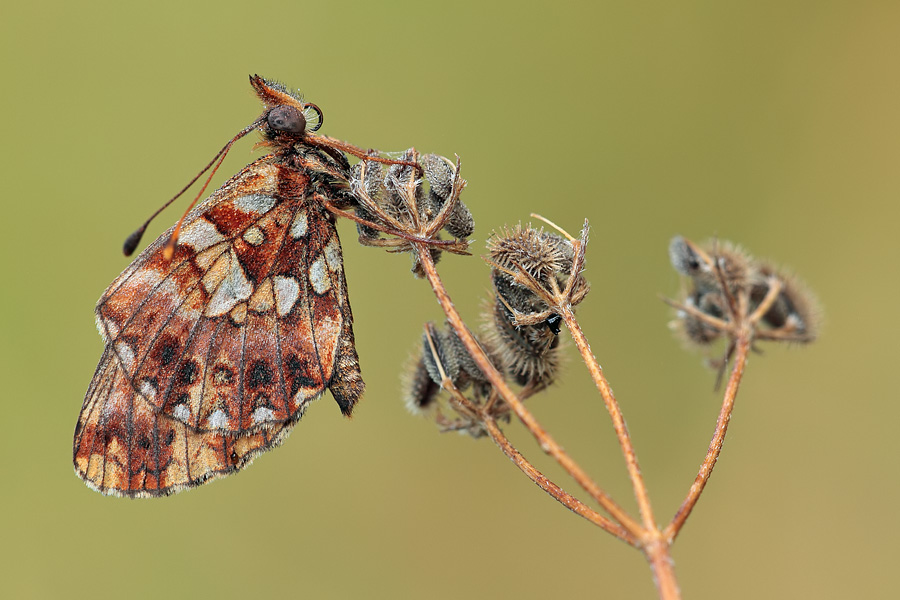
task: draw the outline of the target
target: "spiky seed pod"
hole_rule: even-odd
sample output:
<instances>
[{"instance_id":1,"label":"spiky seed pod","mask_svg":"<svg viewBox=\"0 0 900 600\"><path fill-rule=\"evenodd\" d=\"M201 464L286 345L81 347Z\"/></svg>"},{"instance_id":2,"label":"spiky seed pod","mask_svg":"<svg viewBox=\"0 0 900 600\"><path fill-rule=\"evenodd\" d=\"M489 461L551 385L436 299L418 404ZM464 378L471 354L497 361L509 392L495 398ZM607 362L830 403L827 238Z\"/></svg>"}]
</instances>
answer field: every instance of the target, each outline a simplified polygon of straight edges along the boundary
<instances>
[{"instance_id":1,"label":"spiky seed pod","mask_svg":"<svg viewBox=\"0 0 900 600\"><path fill-rule=\"evenodd\" d=\"M767 263L754 259L738 247L727 242L714 241L701 247L677 235L670 243L669 252L670 260L677 271L689 277L691 284L685 296L684 305L721 322L731 322L735 310L747 312L736 317L743 318L753 315L765 301L774 281L781 285L778 294L757 325L757 338L783 341L812 342L817 334L819 320L816 300L801 283ZM728 328L694 314L687 310L679 309L676 325L687 340L704 346L723 336ZM729 303L728 293L735 299L734 309Z\"/></svg>"},{"instance_id":2,"label":"spiky seed pod","mask_svg":"<svg viewBox=\"0 0 900 600\"><path fill-rule=\"evenodd\" d=\"M454 170L447 159L435 154L426 154L421 157L419 161L424 170L425 176L430 186L430 190L440 201L441 206L451 195L454 172Z\"/></svg>"},{"instance_id":3,"label":"spiky seed pod","mask_svg":"<svg viewBox=\"0 0 900 600\"><path fill-rule=\"evenodd\" d=\"M701 294L712 291L721 293L721 284L719 278L723 278L729 289L733 294L744 288L754 279L755 273L749 256L740 248L728 242L715 240L702 247L680 236L676 236L671 241L669 247L670 260L674 268L681 273L690 277L694 284L694 293Z\"/></svg>"},{"instance_id":4,"label":"spiky seed pod","mask_svg":"<svg viewBox=\"0 0 900 600\"><path fill-rule=\"evenodd\" d=\"M774 304L764 315L762 321L773 329L786 331L795 334L797 342L808 343L817 339L820 322L820 311L817 300L804 284L794 277L780 271L770 264L764 262L759 264L758 271L763 282L753 286L750 295L751 307L755 309L764 299L768 291L770 277L781 281L782 287Z\"/></svg>"},{"instance_id":5,"label":"spiky seed pod","mask_svg":"<svg viewBox=\"0 0 900 600\"><path fill-rule=\"evenodd\" d=\"M512 229L506 229L490 238L487 245L490 258L503 268L514 271L518 265L538 281L546 285L551 278L569 274L574 254L572 244L560 236L520 225Z\"/></svg>"},{"instance_id":6,"label":"spiky seed pod","mask_svg":"<svg viewBox=\"0 0 900 600\"><path fill-rule=\"evenodd\" d=\"M505 373L520 385L526 385L530 383L547 385L552 382L559 365L559 338L548 328L543 325L516 327L513 323L514 315L498 300L493 306L485 335L485 345L490 348Z\"/></svg>"},{"instance_id":7,"label":"spiky seed pod","mask_svg":"<svg viewBox=\"0 0 900 600\"><path fill-rule=\"evenodd\" d=\"M395 164L388 169L383 181L384 187L390 200L385 208L392 206L396 207L398 217L405 222L412 222L411 215L412 203L419 204L422 199L422 183L415 168L407 165ZM417 154L414 149L408 149L399 159L403 161L412 162L416 160Z\"/></svg>"},{"instance_id":8,"label":"spiky seed pod","mask_svg":"<svg viewBox=\"0 0 900 600\"><path fill-rule=\"evenodd\" d=\"M487 383L487 379L474 360L459 337L448 321L447 328L446 343L447 347L456 357L461 372L466 374L473 381L483 383ZM497 362L488 350L485 349L488 358L493 363Z\"/></svg>"},{"instance_id":9,"label":"spiky seed pod","mask_svg":"<svg viewBox=\"0 0 900 600\"><path fill-rule=\"evenodd\" d=\"M415 414L420 414L434 406L441 388L439 384L435 382L429 373L423 357L419 356L412 365L404 379L403 388L406 392L405 401L408 410Z\"/></svg>"},{"instance_id":10,"label":"spiky seed pod","mask_svg":"<svg viewBox=\"0 0 900 600\"><path fill-rule=\"evenodd\" d=\"M445 373L450 380L455 382L459 380L460 368L458 359L453 347L447 341L448 334L437 328L431 328L431 337L427 332L423 333L422 355L427 372L435 383L441 384L443 380L441 372Z\"/></svg>"},{"instance_id":11,"label":"spiky seed pod","mask_svg":"<svg viewBox=\"0 0 900 600\"><path fill-rule=\"evenodd\" d=\"M701 345L709 345L721 337L721 331L698 317L680 310L673 325L687 341ZM708 292L704 294L688 297L685 301L686 305L696 308L705 314L717 318L726 318L725 297L720 293Z\"/></svg>"},{"instance_id":12,"label":"spiky seed pod","mask_svg":"<svg viewBox=\"0 0 900 600\"><path fill-rule=\"evenodd\" d=\"M383 204L383 196L382 183L384 175L380 163L360 161L351 168L351 186L357 194L363 193L371 199L375 204ZM356 202L355 209L357 216L365 220L378 223L380 221L362 202ZM360 237L372 240L380 238L380 231L357 222L357 230ZM365 164L365 173L361 172Z\"/></svg>"},{"instance_id":13,"label":"spiky seed pod","mask_svg":"<svg viewBox=\"0 0 900 600\"><path fill-rule=\"evenodd\" d=\"M423 167L430 189L428 194L423 200L422 204L423 212L427 220L433 220L438 214L449 199L453 191L454 169L448 159L432 154L421 156L420 163ZM452 210L444 226L445 231L456 238L461 239L469 237L474 231L474 221L470 211L461 200L457 199L457 203Z\"/></svg>"},{"instance_id":14,"label":"spiky seed pod","mask_svg":"<svg viewBox=\"0 0 900 600\"><path fill-rule=\"evenodd\" d=\"M492 271L492 279L496 293L500 297L505 301L508 306L525 315L530 315L540 313L548 309L547 305L531 290L514 282L510 276L504 272L494 269Z\"/></svg>"}]
</instances>

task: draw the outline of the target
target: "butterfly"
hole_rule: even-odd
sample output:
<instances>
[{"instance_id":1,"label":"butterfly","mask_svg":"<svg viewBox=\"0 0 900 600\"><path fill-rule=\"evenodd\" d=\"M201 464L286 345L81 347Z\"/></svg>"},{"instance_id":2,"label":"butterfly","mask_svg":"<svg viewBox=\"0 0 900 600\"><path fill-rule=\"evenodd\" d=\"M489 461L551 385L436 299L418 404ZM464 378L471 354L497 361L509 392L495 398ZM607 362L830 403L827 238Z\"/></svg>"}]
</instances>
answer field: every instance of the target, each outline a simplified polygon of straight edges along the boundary
<instances>
[{"instance_id":1,"label":"butterfly","mask_svg":"<svg viewBox=\"0 0 900 600\"><path fill-rule=\"evenodd\" d=\"M280 445L309 405L328 388L343 414L349 416L364 390L355 344L340 243L329 207L353 207L348 154L367 161L399 164L347 143L315 133L323 122L322 110L280 84L255 75L249 80L266 111L227 144L209 165L218 167L231 144L252 131L259 131L268 153L245 167L143 251L106 289L96 307L96 322L106 346L85 397L74 435L73 459L76 473L94 490L115 496L150 497L171 494L241 470L259 454ZM126 254L136 246L142 229L126 243Z\"/></svg>"}]
</instances>

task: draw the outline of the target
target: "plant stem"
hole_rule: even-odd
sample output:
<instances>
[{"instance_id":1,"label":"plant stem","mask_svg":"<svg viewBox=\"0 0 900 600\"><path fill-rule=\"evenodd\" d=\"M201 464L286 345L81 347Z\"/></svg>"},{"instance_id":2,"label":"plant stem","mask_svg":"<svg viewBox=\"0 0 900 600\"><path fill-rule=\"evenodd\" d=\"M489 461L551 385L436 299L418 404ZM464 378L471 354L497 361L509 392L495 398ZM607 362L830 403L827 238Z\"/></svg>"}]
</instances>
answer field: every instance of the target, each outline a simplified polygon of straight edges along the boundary
<instances>
[{"instance_id":1,"label":"plant stem","mask_svg":"<svg viewBox=\"0 0 900 600\"><path fill-rule=\"evenodd\" d=\"M709 479L721 451L734 406L736 397L746 364L752 340L752 330L749 326L742 329L736 343L736 351L733 368L727 384L721 409L717 421L713 437L699 471L685 499L664 532L667 540L671 543L677 536L703 491Z\"/></svg>"},{"instance_id":2,"label":"plant stem","mask_svg":"<svg viewBox=\"0 0 900 600\"><path fill-rule=\"evenodd\" d=\"M436 270L428 246L419 242L414 242L420 263L449 322L479 368L501 396L538 441L542 449L553 457L576 481L586 491L600 504L607 513L635 538L641 538L644 534L643 528L612 500L562 448L543 428L509 387L502 376L492 364L466 327L447 292Z\"/></svg>"},{"instance_id":3,"label":"plant stem","mask_svg":"<svg viewBox=\"0 0 900 600\"><path fill-rule=\"evenodd\" d=\"M561 314L590 373L603 399L612 420L615 432L621 447L645 529L656 532L657 528L651 506L648 492L640 470L638 462L623 415L610 386L604 375L602 370L591 350L583 331L578 323L570 306L564 306Z\"/></svg>"},{"instance_id":4,"label":"plant stem","mask_svg":"<svg viewBox=\"0 0 900 600\"><path fill-rule=\"evenodd\" d=\"M482 422L491 438L510 460L537 485L570 510L632 546L638 547L638 543L634 536L617 524L612 522L560 488L537 469L511 444L492 416L485 413L482 417Z\"/></svg>"},{"instance_id":5,"label":"plant stem","mask_svg":"<svg viewBox=\"0 0 900 600\"><path fill-rule=\"evenodd\" d=\"M670 552L670 542L658 528L653 513L648 493L621 409L604 374L600 365L591 351L589 344L570 306L563 306L560 315L564 320L587 367L603 399L610 416L623 453L644 526L640 544L646 558L650 564L661 600L676 600L681 597Z\"/></svg>"},{"instance_id":6,"label":"plant stem","mask_svg":"<svg viewBox=\"0 0 900 600\"><path fill-rule=\"evenodd\" d=\"M660 600L680 600L681 596L680 591L674 571L674 566L670 554L670 542L664 538L661 532L657 532L657 535L644 546L644 554L650 564Z\"/></svg>"}]
</instances>

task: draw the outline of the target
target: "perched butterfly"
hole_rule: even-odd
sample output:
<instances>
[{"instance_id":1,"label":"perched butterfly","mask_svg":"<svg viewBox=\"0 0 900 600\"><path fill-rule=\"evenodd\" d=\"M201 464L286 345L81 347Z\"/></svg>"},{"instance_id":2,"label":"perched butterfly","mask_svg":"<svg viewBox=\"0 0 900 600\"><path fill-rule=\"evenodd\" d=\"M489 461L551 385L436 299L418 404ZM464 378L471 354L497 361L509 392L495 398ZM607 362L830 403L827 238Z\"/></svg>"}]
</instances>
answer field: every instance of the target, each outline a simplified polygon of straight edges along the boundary
<instances>
[{"instance_id":1,"label":"perched butterfly","mask_svg":"<svg viewBox=\"0 0 900 600\"><path fill-rule=\"evenodd\" d=\"M367 161L407 164L380 158L349 144L314 133L322 125L322 111L279 84L252 75L251 83L266 111L227 144L210 165L221 160L234 141L258 129L269 152L243 169L147 248L107 289L96 306L97 325L106 345L83 404L74 435L74 470L90 487L105 494L135 497L167 495L237 471L248 465L255 456L280 444L311 402L328 387L344 415L350 415L364 388L355 347L340 244L333 217L324 204L345 208L354 204L349 182L350 167L345 152ZM126 254L138 244L139 234L126 242Z\"/></svg>"}]
</instances>

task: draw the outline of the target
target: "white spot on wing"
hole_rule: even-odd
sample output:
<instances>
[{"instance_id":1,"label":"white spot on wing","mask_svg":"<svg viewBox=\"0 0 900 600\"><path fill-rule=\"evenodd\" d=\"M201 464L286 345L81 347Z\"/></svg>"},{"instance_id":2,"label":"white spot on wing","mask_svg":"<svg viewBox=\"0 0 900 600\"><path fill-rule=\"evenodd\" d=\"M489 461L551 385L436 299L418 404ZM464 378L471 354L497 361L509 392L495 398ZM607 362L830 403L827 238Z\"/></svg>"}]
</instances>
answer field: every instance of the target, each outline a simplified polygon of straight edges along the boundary
<instances>
[{"instance_id":1,"label":"white spot on wing","mask_svg":"<svg viewBox=\"0 0 900 600\"><path fill-rule=\"evenodd\" d=\"M329 267L334 271L339 271L343 268L341 248L337 236L332 236L325 248L325 259Z\"/></svg>"},{"instance_id":2,"label":"white spot on wing","mask_svg":"<svg viewBox=\"0 0 900 600\"><path fill-rule=\"evenodd\" d=\"M192 247L195 251L199 252L225 240L224 236L220 233L212 223L203 218L199 218L186 226L179 235L178 243Z\"/></svg>"},{"instance_id":3,"label":"white spot on wing","mask_svg":"<svg viewBox=\"0 0 900 600\"><path fill-rule=\"evenodd\" d=\"M186 404L177 404L172 411L172 416L176 419L180 421L187 422L190 417L190 411Z\"/></svg>"},{"instance_id":4,"label":"white spot on wing","mask_svg":"<svg viewBox=\"0 0 900 600\"><path fill-rule=\"evenodd\" d=\"M294 239L298 239L306 235L308 227L308 220L306 211L301 210L297 215L291 225L290 234Z\"/></svg>"},{"instance_id":5,"label":"white spot on wing","mask_svg":"<svg viewBox=\"0 0 900 600\"><path fill-rule=\"evenodd\" d=\"M115 339L119 334L119 329L116 323L114 323L111 319L103 318L99 315L95 315L97 329L105 342L109 339Z\"/></svg>"},{"instance_id":6,"label":"white spot on wing","mask_svg":"<svg viewBox=\"0 0 900 600\"><path fill-rule=\"evenodd\" d=\"M323 256L319 256L312 264L309 269L309 279L316 293L321 295L327 292L331 286L331 282L328 269L327 270L325 260Z\"/></svg>"},{"instance_id":7,"label":"white spot on wing","mask_svg":"<svg viewBox=\"0 0 900 600\"><path fill-rule=\"evenodd\" d=\"M234 202L235 207L242 211L247 213L264 214L273 208L276 202L275 198L261 194L251 194L237 198Z\"/></svg>"},{"instance_id":8,"label":"white spot on wing","mask_svg":"<svg viewBox=\"0 0 900 600\"><path fill-rule=\"evenodd\" d=\"M145 378L140 385L140 393L146 398L151 401L154 401L157 391L155 385Z\"/></svg>"},{"instance_id":9,"label":"white spot on wing","mask_svg":"<svg viewBox=\"0 0 900 600\"><path fill-rule=\"evenodd\" d=\"M118 341L115 345L116 352L127 372L128 371L132 371L135 364L135 357L134 352L130 345L123 341Z\"/></svg>"},{"instance_id":10,"label":"white spot on wing","mask_svg":"<svg viewBox=\"0 0 900 600\"><path fill-rule=\"evenodd\" d=\"M226 314L240 302L248 299L253 291L253 287L247 278L242 267L233 250L229 255L230 261L229 270L210 299L205 312L206 316L214 317Z\"/></svg>"},{"instance_id":11,"label":"white spot on wing","mask_svg":"<svg viewBox=\"0 0 900 600\"><path fill-rule=\"evenodd\" d=\"M289 312L296 302L300 292L299 282L292 277L276 276L272 278L275 296L276 311L279 316L283 316Z\"/></svg>"},{"instance_id":12,"label":"white spot on wing","mask_svg":"<svg viewBox=\"0 0 900 600\"><path fill-rule=\"evenodd\" d=\"M264 242L265 237L262 231L259 227L253 226L245 231L242 237L248 243L254 246L258 246Z\"/></svg>"},{"instance_id":13,"label":"white spot on wing","mask_svg":"<svg viewBox=\"0 0 900 600\"><path fill-rule=\"evenodd\" d=\"M272 410L268 408L264 407L258 407L252 414L252 418L255 425L261 422L273 420L274 414Z\"/></svg>"},{"instance_id":14,"label":"white spot on wing","mask_svg":"<svg viewBox=\"0 0 900 600\"><path fill-rule=\"evenodd\" d=\"M224 429L227 423L227 419L225 414L222 409L218 409L210 415L208 419L208 427L211 429Z\"/></svg>"}]
</instances>

